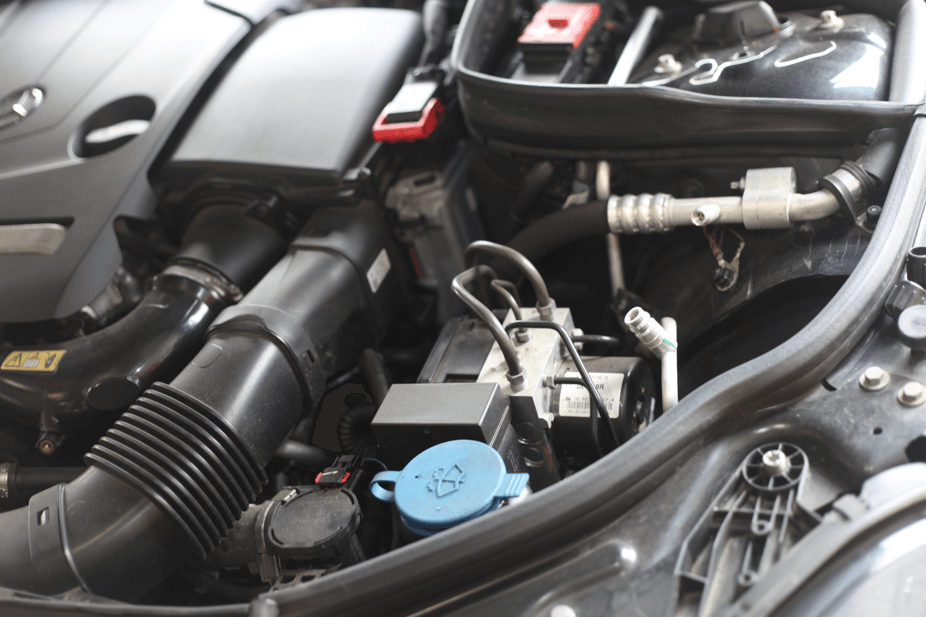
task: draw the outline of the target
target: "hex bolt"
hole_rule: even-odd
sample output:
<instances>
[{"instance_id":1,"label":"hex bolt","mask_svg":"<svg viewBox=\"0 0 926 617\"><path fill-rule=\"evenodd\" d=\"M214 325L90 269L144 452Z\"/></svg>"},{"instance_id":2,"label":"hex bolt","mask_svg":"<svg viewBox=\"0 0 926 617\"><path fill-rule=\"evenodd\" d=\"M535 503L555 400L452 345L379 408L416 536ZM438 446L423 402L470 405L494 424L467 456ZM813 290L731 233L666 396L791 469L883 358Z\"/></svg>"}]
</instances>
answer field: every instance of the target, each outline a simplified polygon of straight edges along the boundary
<instances>
[{"instance_id":1,"label":"hex bolt","mask_svg":"<svg viewBox=\"0 0 926 617\"><path fill-rule=\"evenodd\" d=\"M779 476L787 472L790 468L790 462L786 454L781 449L776 449L764 453L762 459L762 473L769 478Z\"/></svg>"},{"instance_id":2,"label":"hex bolt","mask_svg":"<svg viewBox=\"0 0 926 617\"><path fill-rule=\"evenodd\" d=\"M838 17L836 12L832 10L825 10L820 13L819 17L820 21L819 28L832 29L842 26L844 22L840 17Z\"/></svg>"},{"instance_id":3,"label":"hex bolt","mask_svg":"<svg viewBox=\"0 0 926 617\"><path fill-rule=\"evenodd\" d=\"M890 375L878 366L873 366L866 369L861 376L859 380L859 384L862 389L869 392L879 391L885 388L890 381Z\"/></svg>"},{"instance_id":4,"label":"hex bolt","mask_svg":"<svg viewBox=\"0 0 926 617\"><path fill-rule=\"evenodd\" d=\"M510 385L512 391L518 392L523 390L527 388L527 384L526 379L523 371L514 376L510 372L506 372L506 377Z\"/></svg>"},{"instance_id":5,"label":"hex bolt","mask_svg":"<svg viewBox=\"0 0 926 617\"><path fill-rule=\"evenodd\" d=\"M654 70L658 74L677 73L683 69L681 63L671 54L663 54L658 57L658 63Z\"/></svg>"},{"instance_id":6,"label":"hex bolt","mask_svg":"<svg viewBox=\"0 0 926 617\"><path fill-rule=\"evenodd\" d=\"M926 388L920 382L907 382L898 392L897 399L903 406L913 407L921 405L926 401Z\"/></svg>"}]
</instances>

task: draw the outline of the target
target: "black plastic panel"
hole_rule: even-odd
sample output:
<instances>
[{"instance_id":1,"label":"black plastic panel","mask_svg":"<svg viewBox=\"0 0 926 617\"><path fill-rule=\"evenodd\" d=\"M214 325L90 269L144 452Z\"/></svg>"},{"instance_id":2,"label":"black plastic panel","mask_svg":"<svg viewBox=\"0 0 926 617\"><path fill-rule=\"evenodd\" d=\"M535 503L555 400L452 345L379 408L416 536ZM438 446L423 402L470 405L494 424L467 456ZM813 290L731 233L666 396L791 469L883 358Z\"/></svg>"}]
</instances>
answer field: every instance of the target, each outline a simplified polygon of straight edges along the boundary
<instances>
[{"instance_id":1,"label":"black plastic panel","mask_svg":"<svg viewBox=\"0 0 926 617\"><path fill-rule=\"evenodd\" d=\"M192 125L163 173L173 189L182 191L230 178L276 189L292 201L306 201L320 194L329 195L341 186L344 172L357 164L372 142L371 131L376 118L400 87L407 68L416 61L422 42L420 15L409 11L378 9L320 9L281 19L260 36L230 71Z\"/></svg>"},{"instance_id":2,"label":"black plastic panel","mask_svg":"<svg viewBox=\"0 0 926 617\"><path fill-rule=\"evenodd\" d=\"M0 129L0 225L43 222L70 225L62 243L53 254L0 254L0 322L26 322L66 316L82 308L105 288L122 259L111 224L118 215L148 216L156 202L146 177L148 167L206 79L249 30L246 20L199 2L164 1L152 2L73 0L51 0L19 4L4 12L0 28L0 99L33 85L45 93L41 104L17 124ZM83 148L80 142L90 131L125 122L134 122L137 133L105 147Z\"/></svg>"},{"instance_id":3,"label":"black plastic panel","mask_svg":"<svg viewBox=\"0 0 926 617\"><path fill-rule=\"evenodd\" d=\"M745 47L741 42L714 44L697 43L685 46L667 44L655 50L639 67L632 80L643 85L671 87L710 95L828 100L882 101L888 98L893 30L886 21L874 15L856 14L839 17L839 25L831 28L822 26L822 19L799 13L785 13L781 17L786 20L780 30L758 37ZM680 70L672 73L656 73L659 55L672 52L680 64Z\"/></svg>"},{"instance_id":4,"label":"black plastic panel","mask_svg":"<svg viewBox=\"0 0 926 617\"><path fill-rule=\"evenodd\" d=\"M804 100L792 98L758 98L710 95L655 86L630 85L613 87L602 84L540 84L506 79L489 74L488 67L511 28L515 0L471 0L463 16L451 58L458 75L461 107L471 132L498 148L546 156L556 155L606 157L613 151L626 149L731 144L811 144L816 146L864 143L871 130L886 127L909 128L916 106L897 102ZM884 4L881 12L885 18L896 19L896 4ZM892 69L904 63L895 61Z\"/></svg>"}]
</instances>

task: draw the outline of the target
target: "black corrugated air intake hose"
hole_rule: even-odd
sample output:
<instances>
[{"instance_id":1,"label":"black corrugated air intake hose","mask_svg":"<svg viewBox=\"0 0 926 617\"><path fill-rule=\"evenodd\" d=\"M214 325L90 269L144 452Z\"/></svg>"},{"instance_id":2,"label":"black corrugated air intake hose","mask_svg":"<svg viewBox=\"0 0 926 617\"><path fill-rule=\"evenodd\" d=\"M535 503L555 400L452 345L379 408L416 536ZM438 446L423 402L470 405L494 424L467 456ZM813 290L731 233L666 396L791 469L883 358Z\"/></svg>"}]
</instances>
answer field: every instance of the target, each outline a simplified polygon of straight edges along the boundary
<instances>
[{"instance_id":1,"label":"black corrugated air intake hose","mask_svg":"<svg viewBox=\"0 0 926 617\"><path fill-rule=\"evenodd\" d=\"M0 586L54 595L79 585L94 594L116 598L134 598L161 581L187 557L206 555L254 500L267 479L263 468L307 408L312 410L324 394L326 378L357 360L363 348L376 343L401 301L399 277L386 252L387 236L375 205L318 210L284 256L239 304L224 311L210 328L203 348L171 384L157 383L151 386L87 455L88 470L68 485L63 484L33 496L28 507L0 515Z\"/></svg>"},{"instance_id":2,"label":"black corrugated air intake hose","mask_svg":"<svg viewBox=\"0 0 926 617\"><path fill-rule=\"evenodd\" d=\"M6 358L17 351L28 352L34 349L52 349L58 357L54 373L5 371L0 374L0 408L4 413L45 431L66 432L99 413L123 409L133 402L143 391L201 343L209 325L221 311L254 285L282 255L286 245L281 235L271 227L246 215L243 207L218 205L203 209L194 218L184 234L182 246L163 272L159 274L138 306L119 321L96 333L70 341L34 348L0 349L0 357Z\"/></svg>"}]
</instances>

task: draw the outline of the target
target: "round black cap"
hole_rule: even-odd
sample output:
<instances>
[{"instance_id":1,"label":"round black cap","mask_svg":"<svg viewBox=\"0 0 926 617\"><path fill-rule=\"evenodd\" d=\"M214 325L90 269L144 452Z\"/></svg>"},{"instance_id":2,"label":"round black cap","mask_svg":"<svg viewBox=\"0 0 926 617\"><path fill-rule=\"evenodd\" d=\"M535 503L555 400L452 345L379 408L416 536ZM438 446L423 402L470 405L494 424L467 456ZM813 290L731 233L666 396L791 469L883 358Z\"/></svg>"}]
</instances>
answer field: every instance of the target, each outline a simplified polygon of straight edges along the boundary
<instances>
[{"instance_id":1,"label":"round black cap","mask_svg":"<svg viewBox=\"0 0 926 617\"><path fill-rule=\"evenodd\" d=\"M903 310L897 320L898 331L900 340L906 345L913 350L926 350L926 305L911 306Z\"/></svg>"},{"instance_id":2,"label":"round black cap","mask_svg":"<svg viewBox=\"0 0 926 617\"><path fill-rule=\"evenodd\" d=\"M746 0L713 7L705 12L696 30L694 38L698 42L729 43L741 41L748 38L770 34L780 29L781 23L773 10L766 2L759 0Z\"/></svg>"}]
</instances>

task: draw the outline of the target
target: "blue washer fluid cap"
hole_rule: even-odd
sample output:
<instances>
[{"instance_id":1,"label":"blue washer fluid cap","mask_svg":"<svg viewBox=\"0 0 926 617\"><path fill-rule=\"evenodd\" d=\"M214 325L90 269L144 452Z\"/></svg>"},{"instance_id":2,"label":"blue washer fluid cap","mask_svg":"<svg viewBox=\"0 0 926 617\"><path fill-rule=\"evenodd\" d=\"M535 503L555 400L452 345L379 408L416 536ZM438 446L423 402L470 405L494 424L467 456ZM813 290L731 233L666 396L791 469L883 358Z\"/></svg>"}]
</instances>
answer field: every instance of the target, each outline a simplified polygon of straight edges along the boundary
<instances>
[{"instance_id":1,"label":"blue washer fluid cap","mask_svg":"<svg viewBox=\"0 0 926 617\"><path fill-rule=\"evenodd\" d=\"M455 440L432 447L418 455L401 472L389 471L378 473L371 482L371 491L374 496L383 501L396 503L403 522L409 530L420 535L427 536L470 520L497 509L504 499L520 496L527 484L529 475L523 473L509 474L500 455L491 446L471 440ZM388 491L380 484L394 482L394 491Z\"/></svg>"}]
</instances>

